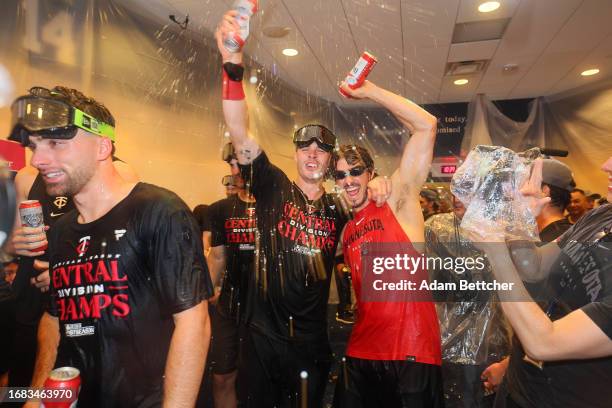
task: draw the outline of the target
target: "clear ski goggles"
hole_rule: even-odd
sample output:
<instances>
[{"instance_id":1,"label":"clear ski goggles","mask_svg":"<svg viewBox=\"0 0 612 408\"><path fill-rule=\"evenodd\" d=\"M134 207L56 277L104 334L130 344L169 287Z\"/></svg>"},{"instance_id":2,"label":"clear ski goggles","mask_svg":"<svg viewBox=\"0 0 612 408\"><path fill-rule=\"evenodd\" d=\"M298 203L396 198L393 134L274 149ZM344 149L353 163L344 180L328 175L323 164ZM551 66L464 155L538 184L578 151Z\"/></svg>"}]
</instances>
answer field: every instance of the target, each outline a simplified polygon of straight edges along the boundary
<instances>
[{"instance_id":1,"label":"clear ski goggles","mask_svg":"<svg viewBox=\"0 0 612 408\"><path fill-rule=\"evenodd\" d=\"M35 134L46 138L61 139L72 139L76 134L79 128L102 137L106 137L115 142L115 136L114 127L93 117L77 108L53 97L59 93L40 87L34 87L29 90L29 94L18 98L11 106L12 118L10 140L16 141L26 145L28 141L28 135Z\"/></svg>"},{"instance_id":2,"label":"clear ski goggles","mask_svg":"<svg viewBox=\"0 0 612 408\"><path fill-rule=\"evenodd\" d=\"M336 144L336 136L327 128L321 125L307 125L295 131L293 138L293 143L299 148L309 146L314 140L319 147L327 152L331 152L334 148Z\"/></svg>"}]
</instances>

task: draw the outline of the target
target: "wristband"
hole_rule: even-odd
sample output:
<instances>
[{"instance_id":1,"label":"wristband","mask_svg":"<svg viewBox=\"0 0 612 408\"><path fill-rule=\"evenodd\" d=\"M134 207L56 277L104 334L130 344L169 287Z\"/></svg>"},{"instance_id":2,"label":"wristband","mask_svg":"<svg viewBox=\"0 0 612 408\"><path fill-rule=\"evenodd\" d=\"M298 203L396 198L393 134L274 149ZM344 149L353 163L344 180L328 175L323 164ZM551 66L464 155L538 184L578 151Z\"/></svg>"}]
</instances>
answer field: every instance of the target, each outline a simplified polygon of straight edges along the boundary
<instances>
[{"instance_id":1,"label":"wristband","mask_svg":"<svg viewBox=\"0 0 612 408\"><path fill-rule=\"evenodd\" d=\"M242 85L242 81L244 70L244 68L240 65L227 62L223 64L222 74L223 78L222 89L222 98L225 100L244 100L245 98L244 90Z\"/></svg>"},{"instance_id":2,"label":"wristband","mask_svg":"<svg viewBox=\"0 0 612 408\"><path fill-rule=\"evenodd\" d=\"M243 66L239 64L235 64L230 62L227 62L223 64L223 70L228 76L232 81L242 81L243 79L244 71L244 67Z\"/></svg>"}]
</instances>

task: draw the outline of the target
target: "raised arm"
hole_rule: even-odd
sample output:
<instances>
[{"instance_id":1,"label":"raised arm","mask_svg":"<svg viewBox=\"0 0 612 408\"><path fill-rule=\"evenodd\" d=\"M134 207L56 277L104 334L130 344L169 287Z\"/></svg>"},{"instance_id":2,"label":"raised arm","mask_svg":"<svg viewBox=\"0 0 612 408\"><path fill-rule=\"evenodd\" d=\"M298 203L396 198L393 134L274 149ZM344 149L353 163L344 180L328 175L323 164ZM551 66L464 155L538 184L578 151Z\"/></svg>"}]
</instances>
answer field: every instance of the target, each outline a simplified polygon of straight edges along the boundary
<instances>
[{"instance_id":1,"label":"raised arm","mask_svg":"<svg viewBox=\"0 0 612 408\"><path fill-rule=\"evenodd\" d=\"M435 141L437 118L406 98L399 96L376 86L372 93L371 99L377 102L393 114L411 134L402 154L399 167L392 177L393 190L389 203L396 203L401 199L409 199L406 194L412 199L417 199L421 188L427 177L433 156L433 149Z\"/></svg>"},{"instance_id":2,"label":"raised arm","mask_svg":"<svg viewBox=\"0 0 612 408\"><path fill-rule=\"evenodd\" d=\"M391 194L387 202L413 242L424 242L424 229L418 197L422 185L426 180L432 160L435 140L437 118L407 99L379 87L366 80L360 88L352 90L343 84L343 89L354 98L359 99L367 98L378 103L392 113L412 135L403 151L399 167L392 176L392 189Z\"/></svg>"},{"instance_id":3,"label":"raised arm","mask_svg":"<svg viewBox=\"0 0 612 408\"><path fill-rule=\"evenodd\" d=\"M230 35L230 33L239 31L239 27L235 20L237 12L233 10L224 14L215 34L218 48L222 57L223 65L223 111L225 120L239 163L243 165L251 163L261 152L259 145L249 133L249 120L248 109L242 86L243 64L243 55L241 51L234 53L227 51L223 44L223 39Z\"/></svg>"}]
</instances>

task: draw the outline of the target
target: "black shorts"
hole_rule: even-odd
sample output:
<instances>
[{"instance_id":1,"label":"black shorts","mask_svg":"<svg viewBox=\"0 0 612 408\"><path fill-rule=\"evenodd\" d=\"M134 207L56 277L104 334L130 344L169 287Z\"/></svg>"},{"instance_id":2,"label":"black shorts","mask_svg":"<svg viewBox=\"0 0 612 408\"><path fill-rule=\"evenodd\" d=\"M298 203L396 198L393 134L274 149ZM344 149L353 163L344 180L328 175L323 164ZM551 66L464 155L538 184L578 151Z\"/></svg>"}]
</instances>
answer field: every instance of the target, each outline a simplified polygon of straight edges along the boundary
<instances>
[{"instance_id":1,"label":"black shorts","mask_svg":"<svg viewBox=\"0 0 612 408\"><path fill-rule=\"evenodd\" d=\"M424 408L436 408L443 407L443 396L441 370L439 366L421 363L405 361L390 361L358 359L346 356L346 364L341 362L339 366L339 373L334 398L334 407L339 408L393 408L397 407Z\"/></svg>"},{"instance_id":2,"label":"black shorts","mask_svg":"<svg viewBox=\"0 0 612 408\"><path fill-rule=\"evenodd\" d=\"M213 374L229 374L237 369L238 357L240 342L240 337L239 328L235 318L227 317L225 313L220 313L218 307L211 316L211 329L212 333L210 351L210 358L211 370Z\"/></svg>"},{"instance_id":3,"label":"black shorts","mask_svg":"<svg viewBox=\"0 0 612 408\"><path fill-rule=\"evenodd\" d=\"M307 385L307 407L312 408L318 408L323 406L323 397L328 380L331 363L331 351L327 338L308 341L294 341L275 339L250 329L245 337L244 346L241 350L237 384L240 407L251 408L273 407L284 408L291 408L299 406L302 400L300 373L305 370L308 374Z\"/></svg>"}]
</instances>

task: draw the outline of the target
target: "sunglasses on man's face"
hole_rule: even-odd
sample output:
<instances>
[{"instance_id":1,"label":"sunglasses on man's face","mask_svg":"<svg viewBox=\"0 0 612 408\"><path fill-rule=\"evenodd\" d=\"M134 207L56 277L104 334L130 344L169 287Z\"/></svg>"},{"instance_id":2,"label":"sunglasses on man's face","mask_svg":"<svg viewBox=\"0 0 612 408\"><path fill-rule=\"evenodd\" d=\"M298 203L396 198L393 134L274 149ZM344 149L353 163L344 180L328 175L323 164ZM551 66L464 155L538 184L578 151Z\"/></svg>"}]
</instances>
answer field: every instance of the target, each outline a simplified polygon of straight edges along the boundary
<instances>
[{"instance_id":1,"label":"sunglasses on man's face","mask_svg":"<svg viewBox=\"0 0 612 408\"><path fill-rule=\"evenodd\" d=\"M345 171L335 171L334 176L335 180L341 180L349 176L349 175L352 177L356 177L360 176L367 170L365 166L357 166Z\"/></svg>"}]
</instances>

